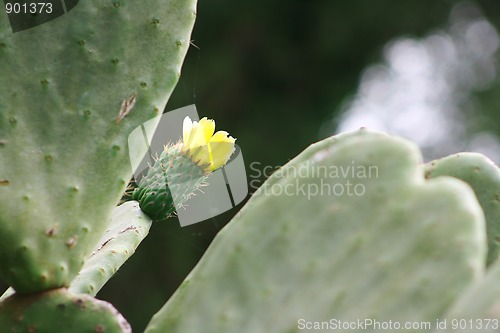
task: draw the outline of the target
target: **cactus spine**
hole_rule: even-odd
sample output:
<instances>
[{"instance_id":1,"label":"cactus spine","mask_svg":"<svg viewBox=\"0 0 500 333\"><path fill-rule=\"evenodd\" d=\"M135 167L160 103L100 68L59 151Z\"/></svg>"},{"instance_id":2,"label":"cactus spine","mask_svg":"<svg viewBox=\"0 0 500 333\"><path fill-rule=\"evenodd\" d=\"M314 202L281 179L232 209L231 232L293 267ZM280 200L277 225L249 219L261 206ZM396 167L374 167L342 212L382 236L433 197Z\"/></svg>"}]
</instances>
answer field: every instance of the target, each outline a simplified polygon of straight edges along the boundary
<instances>
[{"instance_id":1,"label":"cactus spine","mask_svg":"<svg viewBox=\"0 0 500 333\"><path fill-rule=\"evenodd\" d=\"M134 191L132 195L132 200L136 200L140 202L140 206L141 210L154 220L160 220L168 218L178 209L203 186L207 178L206 165L199 165L196 161L192 161L187 155L182 152L182 142L172 145L167 145L143 178L141 180L138 187Z\"/></svg>"}]
</instances>

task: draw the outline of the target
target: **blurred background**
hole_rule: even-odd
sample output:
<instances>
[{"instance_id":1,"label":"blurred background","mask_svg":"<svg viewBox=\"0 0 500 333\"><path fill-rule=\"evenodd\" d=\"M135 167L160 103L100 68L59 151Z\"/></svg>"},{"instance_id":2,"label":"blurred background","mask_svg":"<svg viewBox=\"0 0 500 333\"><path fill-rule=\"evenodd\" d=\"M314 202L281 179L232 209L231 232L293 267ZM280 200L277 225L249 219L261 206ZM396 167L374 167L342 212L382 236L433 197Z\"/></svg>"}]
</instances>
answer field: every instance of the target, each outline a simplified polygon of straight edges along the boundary
<instances>
[{"instance_id":1,"label":"blurred background","mask_svg":"<svg viewBox=\"0 0 500 333\"><path fill-rule=\"evenodd\" d=\"M184 65L181 79L165 111L196 103L199 114L216 120L217 128L226 130L236 137L244 157L252 193L271 172L262 172L267 165L273 168L284 164L312 143L340 132L353 130L363 126L400 135L416 142L422 149L425 161L460 151L476 151L484 153L496 162L500 162L500 83L498 75L499 56L500 2L491 0L471 2L444 0L369 1L365 0L339 1L297 1L213 0L200 1L192 44ZM175 219L153 225L152 231L133 256L99 294L99 298L111 301L130 322L136 332L141 332L151 317L168 299L199 260L216 234L243 205L210 220L182 228Z\"/></svg>"}]
</instances>

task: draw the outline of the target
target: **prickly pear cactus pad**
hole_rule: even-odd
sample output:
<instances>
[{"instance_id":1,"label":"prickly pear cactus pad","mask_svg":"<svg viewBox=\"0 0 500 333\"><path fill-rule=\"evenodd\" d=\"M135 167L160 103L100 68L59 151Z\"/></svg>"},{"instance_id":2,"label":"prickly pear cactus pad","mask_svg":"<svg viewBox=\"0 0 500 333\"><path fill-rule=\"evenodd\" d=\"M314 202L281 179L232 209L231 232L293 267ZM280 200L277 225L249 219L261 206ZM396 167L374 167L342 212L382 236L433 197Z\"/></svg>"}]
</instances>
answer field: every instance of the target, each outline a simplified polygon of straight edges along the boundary
<instances>
[{"instance_id":1,"label":"prickly pear cactus pad","mask_svg":"<svg viewBox=\"0 0 500 333\"><path fill-rule=\"evenodd\" d=\"M132 333L130 326L123 317L111 304L96 299L88 295L79 295L73 294L63 288L32 295L17 295L12 296L0 304L0 331L5 333L18 332L53 333L60 332L83 333Z\"/></svg>"},{"instance_id":2,"label":"prickly pear cactus pad","mask_svg":"<svg viewBox=\"0 0 500 333\"><path fill-rule=\"evenodd\" d=\"M487 264L489 265L497 260L499 254L500 238L500 170L493 162L483 155L475 153L460 153L430 162L425 165L425 174L427 178L433 178L441 176L451 176L462 180L468 183L474 191L484 211L487 223L488 252L487 259Z\"/></svg>"},{"instance_id":3,"label":"prickly pear cactus pad","mask_svg":"<svg viewBox=\"0 0 500 333\"><path fill-rule=\"evenodd\" d=\"M0 17L0 277L21 293L32 292L69 285L105 230L111 214L132 175L127 150L127 137L133 128L161 113L179 77L181 65L189 44L196 13L195 0L83 0L67 14L37 27L13 34L6 15Z\"/></svg>"},{"instance_id":4,"label":"prickly pear cactus pad","mask_svg":"<svg viewBox=\"0 0 500 333\"><path fill-rule=\"evenodd\" d=\"M69 290L75 294L86 293L95 296L108 280L113 276L129 257L133 255L136 249L149 232L152 222L152 220L139 209L139 203L135 201L129 201L117 207L114 212L108 228L97 244L97 246L92 253L76 277L71 283Z\"/></svg>"},{"instance_id":5,"label":"prickly pear cactus pad","mask_svg":"<svg viewBox=\"0 0 500 333\"><path fill-rule=\"evenodd\" d=\"M146 333L225 332L263 332L284 333L304 331L313 328L319 331L353 331L342 326L325 326L366 319L388 322L428 321L434 323L465 288L483 276L486 244L484 215L473 192L465 182L451 178L425 180L420 168L421 158L418 148L405 140L378 133L362 130L330 138L312 146L270 177L232 221L219 233L200 262L165 306L154 316L147 329ZM357 331L375 331L373 325Z\"/></svg>"},{"instance_id":6,"label":"prickly pear cactus pad","mask_svg":"<svg viewBox=\"0 0 500 333\"><path fill-rule=\"evenodd\" d=\"M471 286L458 300L450 309L442 320L442 322L446 322L446 329L439 329L434 332L500 332L500 265L498 261L491 265L484 278Z\"/></svg>"}]
</instances>

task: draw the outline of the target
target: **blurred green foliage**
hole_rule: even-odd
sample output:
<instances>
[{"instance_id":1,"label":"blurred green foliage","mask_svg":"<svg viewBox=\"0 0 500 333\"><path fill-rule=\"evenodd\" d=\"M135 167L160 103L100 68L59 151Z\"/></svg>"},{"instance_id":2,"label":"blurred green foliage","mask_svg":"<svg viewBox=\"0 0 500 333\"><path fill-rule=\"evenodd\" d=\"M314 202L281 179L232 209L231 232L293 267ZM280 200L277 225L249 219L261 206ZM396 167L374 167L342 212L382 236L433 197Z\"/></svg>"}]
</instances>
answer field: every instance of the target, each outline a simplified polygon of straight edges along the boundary
<instances>
[{"instance_id":1,"label":"blurred green foliage","mask_svg":"<svg viewBox=\"0 0 500 333\"><path fill-rule=\"evenodd\" d=\"M200 116L207 116L216 120L217 128L227 130L235 137L242 150L246 165L256 161L266 165L276 166L284 164L310 144L332 133L335 128L336 114L345 98L355 93L363 67L380 60L384 44L398 36L421 36L446 25L451 8L459 1L446 0L370 1L365 0L343 1L307 1L203 0L199 2L197 22L193 34L193 45L188 54L180 81L167 107L169 111L190 104L196 104ZM129 320L136 333L142 331L152 315L163 305L200 258L216 233L225 225L241 206L205 222L182 228L175 219L153 225L151 232L136 253L97 296L110 302ZM499 99L500 83L477 95L487 120L484 124L500 133ZM488 19L500 29L500 2L483 0L476 2Z\"/></svg>"}]
</instances>

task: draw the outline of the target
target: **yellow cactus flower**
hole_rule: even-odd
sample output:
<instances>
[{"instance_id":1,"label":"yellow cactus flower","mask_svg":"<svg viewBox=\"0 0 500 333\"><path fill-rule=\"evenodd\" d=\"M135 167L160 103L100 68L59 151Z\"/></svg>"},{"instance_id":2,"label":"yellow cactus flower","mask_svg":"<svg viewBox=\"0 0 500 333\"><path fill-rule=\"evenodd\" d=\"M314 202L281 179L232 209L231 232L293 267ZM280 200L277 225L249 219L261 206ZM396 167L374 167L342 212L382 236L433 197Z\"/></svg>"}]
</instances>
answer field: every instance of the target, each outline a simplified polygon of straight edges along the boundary
<instances>
[{"instance_id":1,"label":"yellow cactus flower","mask_svg":"<svg viewBox=\"0 0 500 333\"><path fill-rule=\"evenodd\" d=\"M235 138L231 137L226 131L219 131L214 134L215 130L215 123L213 119L202 118L199 122L193 121L187 116L184 120L183 125L183 152L187 153L190 158L201 166L205 168L205 171L209 172L213 171L226 164L234 150Z\"/></svg>"}]
</instances>

